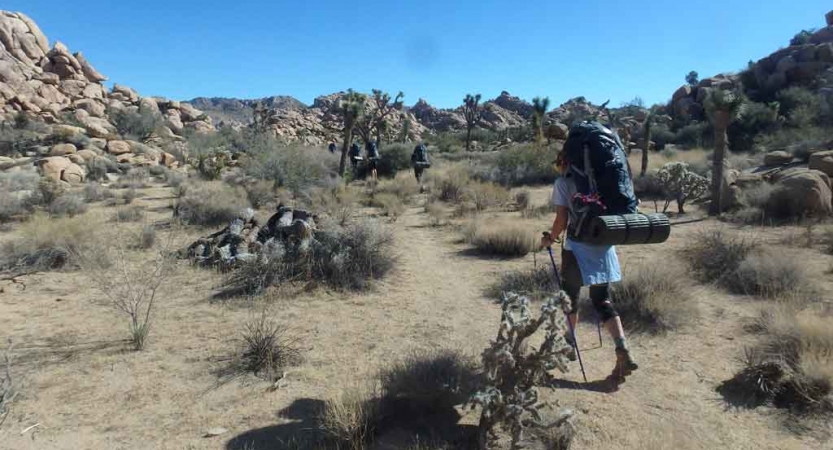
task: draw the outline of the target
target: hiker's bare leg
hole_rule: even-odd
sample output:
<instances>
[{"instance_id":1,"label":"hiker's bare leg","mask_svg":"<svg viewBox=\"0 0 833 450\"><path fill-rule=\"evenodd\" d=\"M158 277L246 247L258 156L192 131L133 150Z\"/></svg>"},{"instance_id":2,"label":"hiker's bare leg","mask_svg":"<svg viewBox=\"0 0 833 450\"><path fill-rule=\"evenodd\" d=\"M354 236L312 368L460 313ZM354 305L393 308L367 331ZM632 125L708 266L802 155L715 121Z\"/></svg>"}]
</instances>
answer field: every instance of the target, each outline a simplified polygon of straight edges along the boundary
<instances>
[{"instance_id":1,"label":"hiker's bare leg","mask_svg":"<svg viewBox=\"0 0 833 450\"><path fill-rule=\"evenodd\" d=\"M570 324L573 330L575 330L578 322L578 312L576 311L569 314L568 317Z\"/></svg>"},{"instance_id":2,"label":"hiker's bare leg","mask_svg":"<svg viewBox=\"0 0 833 450\"><path fill-rule=\"evenodd\" d=\"M620 317L616 316L604 322L604 326L612 338L615 340L619 338L625 338L625 335Z\"/></svg>"}]
</instances>

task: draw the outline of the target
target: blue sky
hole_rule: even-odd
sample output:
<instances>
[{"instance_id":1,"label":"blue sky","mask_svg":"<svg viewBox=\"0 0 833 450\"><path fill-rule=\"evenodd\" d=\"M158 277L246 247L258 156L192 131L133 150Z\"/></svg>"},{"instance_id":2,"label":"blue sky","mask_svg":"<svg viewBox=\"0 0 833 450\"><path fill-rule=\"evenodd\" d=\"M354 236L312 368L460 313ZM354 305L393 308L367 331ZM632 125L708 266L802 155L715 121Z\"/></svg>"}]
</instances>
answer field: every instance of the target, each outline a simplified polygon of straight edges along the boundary
<instances>
[{"instance_id":1,"label":"blue sky","mask_svg":"<svg viewBox=\"0 0 833 450\"><path fill-rule=\"evenodd\" d=\"M748 60L760 58L781 47L800 29L821 27L830 4L821 0L706 0L686 3L661 0L600 1L386 0L341 2L335 1L238 0L218 2L210 0L4 0L2 8L28 13L40 26L52 43L60 39L73 51L79 51L112 81L133 87L143 94L186 100L200 95L251 98L289 94L308 104L316 96L350 88L368 92L372 88L404 92L407 105L423 98L438 107L456 107L468 91L491 99L504 90L521 97L549 96L554 106L580 94L597 103L610 99L612 106L639 96L647 103L665 102L691 69L703 76L742 69Z\"/></svg>"}]
</instances>

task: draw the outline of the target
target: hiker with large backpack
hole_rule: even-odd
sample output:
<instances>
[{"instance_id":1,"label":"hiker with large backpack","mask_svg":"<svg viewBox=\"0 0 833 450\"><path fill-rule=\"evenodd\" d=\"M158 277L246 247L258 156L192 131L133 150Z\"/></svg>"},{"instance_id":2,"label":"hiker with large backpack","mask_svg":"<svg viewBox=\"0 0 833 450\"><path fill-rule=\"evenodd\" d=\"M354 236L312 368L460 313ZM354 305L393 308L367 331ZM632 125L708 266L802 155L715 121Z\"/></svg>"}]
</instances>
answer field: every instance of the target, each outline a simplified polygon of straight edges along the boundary
<instances>
[{"instance_id":1,"label":"hiker with large backpack","mask_svg":"<svg viewBox=\"0 0 833 450\"><path fill-rule=\"evenodd\" d=\"M350 159L353 171L353 176L355 180L357 175L358 163L362 160L361 153L361 149L357 142L353 142L349 150L348 155Z\"/></svg>"},{"instance_id":2,"label":"hiker with large backpack","mask_svg":"<svg viewBox=\"0 0 833 450\"><path fill-rule=\"evenodd\" d=\"M373 182L377 182L377 169L378 161L381 159L377 144L375 140L371 140L365 144L365 149L368 162L368 168L370 172L371 178Z\"/></svg>"},{"instance_id":3,"label":"hiker with large backpack","mask_svg":"<svg viewBox=\"0 0 833 450\"><path fill-rule=\"evenodd\" d=\"M425 169L430 168L430 163L427 149L424 143L421 143L415 147L411 157L411 161L414 169L414 173L421 190L422 190L422 185L421 181Z\"/></svg>"},{"instance_id":4,"label":"hiker with large backpack","mask_svg":"<svg viewBox=\"0 0 833 450\"><path fill-rule=\"evenodd\" d=\"M638 368L628 347L619 315L611 301L609 284L621 280L621 271L615 247L611 245L599 245L582 242L588 223L595 217L602 215L633 214L637 212L637 201L634 194L627 159L618 136L597 122L581 122L572 128L564 145L555 162L561 174L555 182L551 201L557 210L551 231L542 238L542 246L549 248L566 231L562 249L562 283L564 289L575 305L582 285L588 286L590 299L596 312L615 344L616 364L610 379L616 384L624 381L625 377ZM574 305L571 311L566 312L573 331L578 320L577 310ZM576 348L574 334L565 338Z\"/></svg>"}]
</instances>

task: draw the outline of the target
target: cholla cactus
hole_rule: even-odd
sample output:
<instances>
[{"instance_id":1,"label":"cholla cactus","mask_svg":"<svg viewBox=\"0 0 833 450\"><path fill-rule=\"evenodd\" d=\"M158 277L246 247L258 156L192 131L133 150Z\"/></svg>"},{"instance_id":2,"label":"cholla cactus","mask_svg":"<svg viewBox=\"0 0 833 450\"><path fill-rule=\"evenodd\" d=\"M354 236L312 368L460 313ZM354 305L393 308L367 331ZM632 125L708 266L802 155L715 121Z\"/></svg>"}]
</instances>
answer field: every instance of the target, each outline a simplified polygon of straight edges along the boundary
<instances>
[{"instance_id":1,"label":"cholla cactus","mask_svg":"<svg viewBox=\"0 0 833 450\"><path fill-rule=\"evenodd\" d=\"M524 430L531 427L550 428L560 425L570 418L572 413L568 411L553 423L546 423L539 410L546 405L539 403L538 387L550 379L548 371L556 369L562 372L567 372L567 355L572 347L564 340L565 323L564 316L559 310L570 310L570 298L562 291L554 297L548 299L542 304L539 316L533 318L529 298L512 293L504 293L502 301L502 315L497 337L483 353L482 359L488 386L474 394L470 401L472 407L479 405L482 409L479 434L479 448L483 450L488 448L489 435L494 435L494 426L499 424L512 435L512 450L522 448ZM537 350L526 342L543 326L545 333L544 341Z\"/></svg>"},{"instance_id":2,"label":"cholla cactus","mask_svg":"<svg viewBox=\"0 0 833 450\"><path fill-rule=\"evenodd\" d=\"M657 173L657 178L665 190L669 194L662 212L666 212L671 201L676 200L679 213L684 213L684 206L687 200L700 197L708 191L709 185L708 179L688 170L688 164L683 162L666 163Z\"/></svg>"}]
</instances>

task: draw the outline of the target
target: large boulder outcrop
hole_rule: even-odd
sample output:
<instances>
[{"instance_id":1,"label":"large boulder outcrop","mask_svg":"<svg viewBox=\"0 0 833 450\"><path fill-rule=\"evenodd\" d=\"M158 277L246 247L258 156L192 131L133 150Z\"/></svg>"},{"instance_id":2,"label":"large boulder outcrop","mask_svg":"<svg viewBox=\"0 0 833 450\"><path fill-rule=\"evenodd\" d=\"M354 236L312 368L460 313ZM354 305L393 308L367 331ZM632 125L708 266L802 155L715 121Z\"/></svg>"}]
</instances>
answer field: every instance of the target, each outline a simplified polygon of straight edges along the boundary
<instances>
[{"instance_id":1,"label":"large boulder outcrop","mask_svg":"<svg viewBox=\"0 0 833 450\"><path fill-rule=\"evenodd\" d=\"M806 215L819 216L827 216L833 212L833 196L828 179L818 172L809 170L801 170L782 177L775 183L775 189L767 203L766 207L768 215L775 217L802 217Z\"/></svg>"},{"instance_id":2,"label":"large boulder outcrop","mask_svg":"<svg viewBox=\"0 0 833 450\"><path fill-rule=\"evenodd\" d=\"M76 146L70 143L64 143L60 144L57 144L52 147L49 153L49 156L65 156L76 153L77 149Z\"/></svg>"},{"instance_id":3,"label":"large boulder outcrop","mask_svg":"<svg viewBox=\"0 0 833 450\"><path fill-rule=\"evenodd\" d=\"M810 156L809 163L809 169L817 170L824 173L830 177L833 177L833 150L829 150L827 151L822 151L814 153Z\"/></svg>"},{"instance_id":4,"label":"large boulder outcrop","mask_svg":"<svg viewBox=\"0 0 833 450\"><path fill-rule=\"evenodd\" d=\"M63 171L73 163L67 158L58 156L59 157L48 157L37 161L38 167L42 176L51 178L56 181L61 181Z\"/></svg>"},{"instance_id":5,"label":"large boulder outcrop","mask_svg":"<svg viewBox=\"0 0 833 450\"><path fill-rule=\"evenodd\" d=\"M793 161L793 155L785 151L772 151L774 152L767 153L764 157L764 164L767 166L778 166L788 164Z\"/></svg>"}]
</instances>

